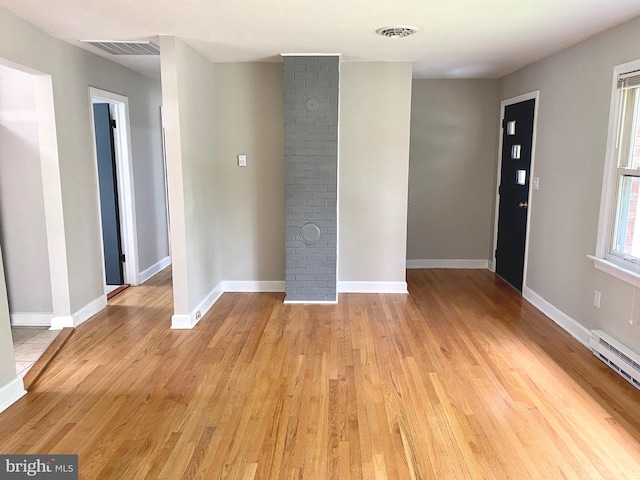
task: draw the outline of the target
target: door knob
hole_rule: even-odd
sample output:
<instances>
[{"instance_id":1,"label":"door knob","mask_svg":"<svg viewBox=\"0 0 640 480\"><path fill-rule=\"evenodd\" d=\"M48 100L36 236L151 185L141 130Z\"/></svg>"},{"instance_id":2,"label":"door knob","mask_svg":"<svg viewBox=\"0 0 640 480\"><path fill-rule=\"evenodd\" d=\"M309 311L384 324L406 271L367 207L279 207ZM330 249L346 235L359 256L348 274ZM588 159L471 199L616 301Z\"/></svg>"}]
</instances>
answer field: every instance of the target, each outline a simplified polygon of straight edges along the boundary
<instances>
[{"instance_id":1,"label":"door knob","mask_svg":"<svg viewBox=\"0 0 640 480\"><path fill-rule=\"evenodd\" d=\"M526 202L521 202L518 204L520 208L527 208L528 206L528 202L524 201Z\"/></svg>"}]
</instances>

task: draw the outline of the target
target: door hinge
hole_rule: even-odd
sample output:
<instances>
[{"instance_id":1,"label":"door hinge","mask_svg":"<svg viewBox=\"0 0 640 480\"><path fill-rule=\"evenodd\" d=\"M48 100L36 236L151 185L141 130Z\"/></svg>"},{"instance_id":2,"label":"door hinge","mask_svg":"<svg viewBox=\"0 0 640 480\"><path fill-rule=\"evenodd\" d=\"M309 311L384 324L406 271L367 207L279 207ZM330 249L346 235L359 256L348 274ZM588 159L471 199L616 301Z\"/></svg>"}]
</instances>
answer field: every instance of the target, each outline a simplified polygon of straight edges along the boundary
<instances>
[{"instance_id":1,"label":"door hinge","mask_svg":"<svg viewBox=\"0 0 640 480\"><path fill-rule=\"evenodd\" d=\"M112 129L116 129L117 127L117 125L116 120L112 119L110 119L110 126Z\"/></svg>"},{"instance_id":2,"label":"door hinge","mask_svg":"<svg viewBox=\"0 0 640 480\"><path fill-rule=\"evenodd\" d=\"M504 117L501 121L501 128L503 128L503 130L506 126L506 120Z\"/></svg>"},{"instance_id":3,"label":"door hinge","mask_svg":"<svg viewBox=\"0 0 640 480\"><path fill-rule=\"evenodd\" d=\"M124 254L121 254L120 259L121 262L124 263L126 262L126 258Z\"/></svg>"},{"instance_id":4,"label":"door hinge","mask_svg":"<svg viewBox=\"0 0 640 480\"><path fill-rule=\"evenodd\" d=\"M497 249L495 249L494 252L494 258L497 258Z\"/></svg>"}]
</instances>

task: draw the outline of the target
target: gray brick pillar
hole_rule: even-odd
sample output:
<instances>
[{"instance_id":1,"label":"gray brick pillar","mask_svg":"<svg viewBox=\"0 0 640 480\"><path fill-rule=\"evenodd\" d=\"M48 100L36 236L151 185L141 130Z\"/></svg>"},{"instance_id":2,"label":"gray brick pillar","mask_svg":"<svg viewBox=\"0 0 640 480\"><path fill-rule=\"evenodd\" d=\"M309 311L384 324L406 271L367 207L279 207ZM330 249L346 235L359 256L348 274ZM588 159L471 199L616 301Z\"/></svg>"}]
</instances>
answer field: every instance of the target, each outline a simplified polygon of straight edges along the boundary
<instances>
[{"instance_id":1,"label":"gray brick pillar","mask_svg":"<svg viewBox=\"0 0 640 480\"><path fill-rule=\"evenodd\" d=\"M284 78L285 189L286 261L286 301L310 301L329 302L337 300L337 185L339 56L283 56Z\"/></svg>"}]
</instances>

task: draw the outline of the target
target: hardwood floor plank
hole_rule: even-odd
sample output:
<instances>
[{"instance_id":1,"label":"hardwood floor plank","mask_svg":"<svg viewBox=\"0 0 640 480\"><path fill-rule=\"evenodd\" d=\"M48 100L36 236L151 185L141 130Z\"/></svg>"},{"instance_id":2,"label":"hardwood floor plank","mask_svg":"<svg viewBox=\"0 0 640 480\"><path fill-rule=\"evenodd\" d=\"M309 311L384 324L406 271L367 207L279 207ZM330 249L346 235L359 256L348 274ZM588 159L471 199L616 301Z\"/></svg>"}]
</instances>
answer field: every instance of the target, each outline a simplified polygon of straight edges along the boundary
<instances>
[{"instance_id":1,"label":"hardwood floor plank","mask_svg":"<svg viewBox=\"0 0 640 480\"><path fill-rule=\"evenodd\" d=\"M171 273L169 268L140 287L131 287L109 301L108 308L77 329L26 396L0 415L0 451L4 453L78 453L81 479L359 479L603 479L640 478L640 393L596 359L597 358L490 272L462 270L409 270L409 295L341 294L337 305L285 305L280 293L225 293L192 331L169 330L172 307Z\"/></svg>"}]
</instances>

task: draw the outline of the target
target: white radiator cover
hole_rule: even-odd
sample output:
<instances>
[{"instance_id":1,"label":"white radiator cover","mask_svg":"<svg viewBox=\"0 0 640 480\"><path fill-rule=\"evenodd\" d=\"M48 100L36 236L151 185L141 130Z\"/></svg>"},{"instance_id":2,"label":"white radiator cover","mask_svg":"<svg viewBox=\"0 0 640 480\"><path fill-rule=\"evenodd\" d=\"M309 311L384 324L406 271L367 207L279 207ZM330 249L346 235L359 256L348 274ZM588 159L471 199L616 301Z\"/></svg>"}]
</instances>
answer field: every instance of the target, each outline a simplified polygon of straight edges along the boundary
<instances>
[{"instance_id":1,"label":"white radiator cover","mask_svg":"<svg viewBox=\"0 0 640 480\"><path fill-rule=\"evenodd\" d=\"M638 389L640 390L640 355L609 335L605 332L601 330L591 330L592 335L590 339L590 346L593 352L597 357Z\"/></svg>"}]
</instances>

